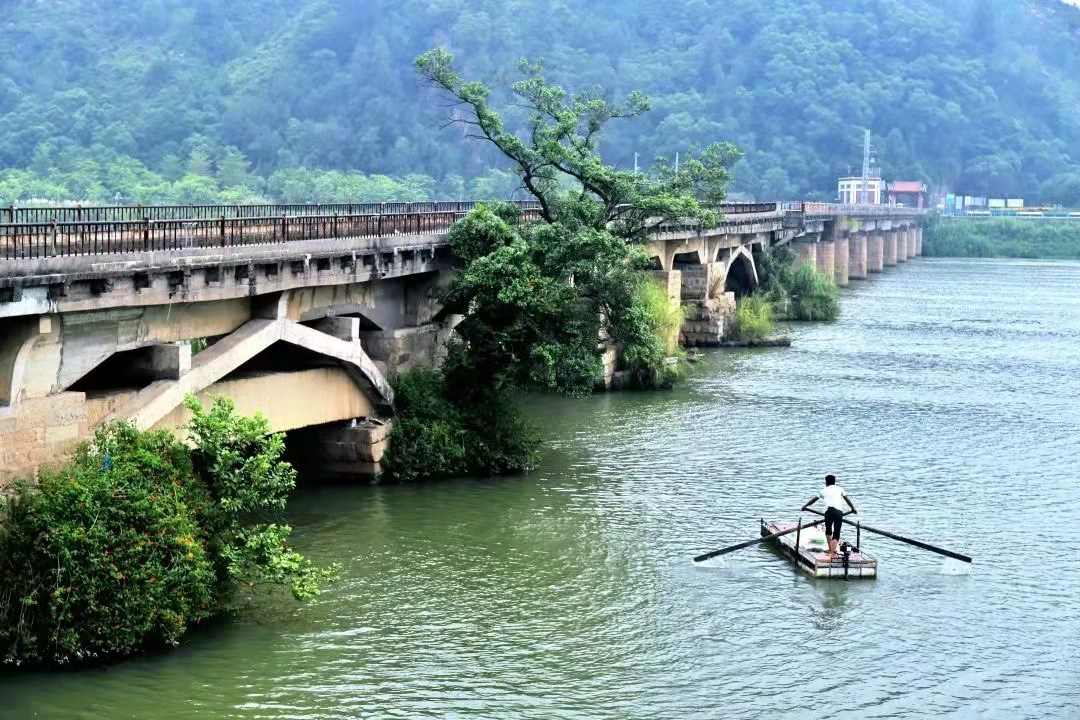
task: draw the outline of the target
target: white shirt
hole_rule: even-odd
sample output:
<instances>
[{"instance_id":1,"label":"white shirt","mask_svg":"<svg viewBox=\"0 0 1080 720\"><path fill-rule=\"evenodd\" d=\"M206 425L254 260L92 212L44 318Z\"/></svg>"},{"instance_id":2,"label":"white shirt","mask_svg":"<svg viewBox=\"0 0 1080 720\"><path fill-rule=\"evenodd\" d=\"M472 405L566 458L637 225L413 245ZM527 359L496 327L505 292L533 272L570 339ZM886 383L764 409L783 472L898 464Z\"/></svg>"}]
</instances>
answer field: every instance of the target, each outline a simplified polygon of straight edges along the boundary
<instances>
[{"instance_id":1,"label":"white shirt","mask_svg":"<svg viewBox=\"0 0 1080 720\"><path fill-rule=\"evenodd\" d=\"M846 504L843 498L844 491L839 485L826 486L822 493L822 497L828 507L844 511Z\"/></svg>"}]
</instances>

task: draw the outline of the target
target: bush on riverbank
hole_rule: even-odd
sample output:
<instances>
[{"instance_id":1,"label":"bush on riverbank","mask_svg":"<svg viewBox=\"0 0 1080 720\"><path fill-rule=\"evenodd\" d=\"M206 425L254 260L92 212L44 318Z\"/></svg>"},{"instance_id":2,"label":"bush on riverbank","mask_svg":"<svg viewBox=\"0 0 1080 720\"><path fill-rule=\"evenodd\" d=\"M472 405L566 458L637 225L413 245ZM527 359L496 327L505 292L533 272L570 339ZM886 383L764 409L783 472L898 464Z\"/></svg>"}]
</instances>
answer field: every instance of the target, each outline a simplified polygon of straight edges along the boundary
<instances>
[{"instance_id":1,"label":"bush on riverbank","mask_svg":"<svg viewBox=\"0 0 1080 720\"><path fill-rule=\"evenodd\" d=\"M39 484L18 483L9 499L0 501L0 659L7 664L65 664L94 658L123 657L147 648L176 644L189 628L232 607L238 587L269 583L289 585L298 599L312 596L333 571L320 570L284 545L290 528L263 521L267 512L281 510L296 473L279 459L283 447L280 435L268 435L265 419L237 417L229 400L215 399L210 411L197 410L190 429L197 449L191 450L167 432L141 432L127 422L101 425L91 441L80 446L72 462L56 472L43 472Z\"/></svg>"},{"instance_id":2,"label":"bush on riverbank","mask_svg":"<svg viewBox=\"0 0 1080 720\"><path fill-rule=\"evenodd\" d=\"M417 369L400 374L394 382L397 411L387 453L382 463L388 479L405 482L468 475L495 475L531 470L538 459L539 441L534 429L525 421L517 404L507 392L492 392L480 386L450 384L443 373L427 369ZM460 360L447 362L451 368Z\"/></svg>"},{"instance_id":3,"label":"bush on riverbank","mask_svg":"<svg viewBox=\"0 0 1080 720\"><path fill-rule=\"evenodd\" d=\"M775 328L772 312L772 305L764 296L757 294L743 298L738 301L732 329L729 334L731 340L746 341L760 340L772 334Z\"/></svg>"},{"instance_id":4,"label":"bush on riverbank","mask_svg":"<svg viewBox=\"0 0 1080 720\"><path fill-rule=\"evenodd\" d=\"M941 257L1018 258L1043 258L1080 259L1080 222L1073 220L1054 220L1003 218L979 219L932 217L924 230L924 255Z\"/></svg>"},{"instance_id":5,"label":"bush on riverbank","mask_svg":"<svg viewBox=\"0 0 1080 720\"><path fill-rule=\"evenodd\" d=\"M790 247L779 247L763 253L756 258L761 292L772 303L774 317L800 321L832 321L840 316L839 289L832 278L818 271L807 262L795 267L796 257Z\"/></svg>"}]
</instances>

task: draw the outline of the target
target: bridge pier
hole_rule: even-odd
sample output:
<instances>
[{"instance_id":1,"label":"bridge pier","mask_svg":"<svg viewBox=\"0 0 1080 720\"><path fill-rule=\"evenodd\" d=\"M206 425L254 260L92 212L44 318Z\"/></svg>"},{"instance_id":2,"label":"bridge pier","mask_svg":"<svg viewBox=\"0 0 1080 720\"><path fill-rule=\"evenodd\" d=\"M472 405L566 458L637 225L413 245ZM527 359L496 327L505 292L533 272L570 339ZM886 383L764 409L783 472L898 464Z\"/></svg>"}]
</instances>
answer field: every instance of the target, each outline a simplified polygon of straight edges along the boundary
<instances>
[{"instance_id":1,"label":"bridge pier","mask_svg":"<svg viewBox=\"0 0 1080 720\"><path fill-rule=\"evenodd\" d=\"M923 256L923 230L922 226L917 226L914 230L915 234L916 244L916 256Z\"/></svg>"},{"instance_id":2,"label":"bridge pier","mask_svg":"<svg viewBox=\"0 0 1080 720\"><path fill-rule=\"evenodd\" d=\"M907 254L907 247L906 232L903 228L899 230L894 230L893 233L896 238L896 259L898 264L906 263L908 257Z\"/></svg>"},{"instance_id":3,"label":"bridge pier","mask_svg":"<svg viewBox=\"0 0 1080 720\"><path fill-rule=\"evenodd\" d=\"M792 244L796 255L795 266L797 268L804 264L810 264L813 268L817 269L817 251L818 245L813 242L800 241Z\"/></svg>"},{"instance_id":4,"label":"bridge pier","mask_svg":"<svg viewBox=\"0 0 1080 720\"><path fill-rule=\"evenodd\" d=\"M887 231L883 233L883 265L886 267L895 267L897 264L897 237L895 231Z\"/></svg>"},{"instance_id":5,"label":"bridge pier","mask_svg":"<svg viewBox=\"0 0 1080 720\"><path fill-rule=\"evenodd\" d=\"M835 273L835 244L831 241L824 241L817 244L816 261L817 271L830 278L833 278Z\"/></svg>"},{"instance_id":6,"label":"bridge pier","mask_svg":"<svg viewBox=\"0 0 1080 720\"><path fill-rule=\"evenodd\" d=\"M915 234L915 227L908 227L905 232L907 243L907 252L908 258L913 258L917 257L917 244Z\"/></svg>"},{"instance_id":7,"label":"bridge pier","mask_svg":"<svg viewBox=\"0 0 1080 720\"><path fill-rule=\"evenodd\" d=\"M882 273L884 266L884 235L880 232L873 232L867 236L867 273Z\"/></svg>"},{"instance_id":8,"label":"bridge pier","mask_svg":"<svg viewBox=\"0 0 1080 720\"><path fill-rule=\"evenodd\" d=\"M835 258L834 262L835 272L834 280L838 286L845 287L849 285L850 267L850 239L846 236L841 236L834 239L835 247Z\"/></svg>"},{"instance_id":9,"label":"bridge pier","mask_svg":"<svg viewBox=\"0 0 1080 720\"><path fill-rule=\"evenodd\" d=\"M865 280L867 276L867 235L859 233L849 237L849 279Z\"/></svg>"}]
</instances>

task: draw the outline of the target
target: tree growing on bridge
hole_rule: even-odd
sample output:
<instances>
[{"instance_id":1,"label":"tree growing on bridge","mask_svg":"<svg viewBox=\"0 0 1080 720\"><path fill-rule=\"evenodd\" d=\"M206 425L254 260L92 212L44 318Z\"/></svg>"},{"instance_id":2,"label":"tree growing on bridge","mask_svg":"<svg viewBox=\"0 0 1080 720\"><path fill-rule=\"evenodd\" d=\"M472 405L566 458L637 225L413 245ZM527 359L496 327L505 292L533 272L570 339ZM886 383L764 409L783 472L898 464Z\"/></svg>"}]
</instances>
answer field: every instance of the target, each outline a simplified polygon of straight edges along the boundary
<instances>
[{"instance_id":1,"label":"tree growing on bridge","mask_svg":"<svg viewBox=\"0 0 1080 720\"><path fill-rule=\"evenodd\" d=\"M438 48L417 58L417 67L423 78L453 100L452 122L467 126L470 135L496 147L511 163L523 189L537 200L539 218L527 223L515 206L496 204L480 206L451 230L448 240L462 269L441 299L464 315L456 330L462 342L454 346L444 367L446 398L458 409L466 441L491 461L470 462L468 471L522 470L536 453L522 451L521 423L505 421L514 411L510 395L519 389L580 396L592 391L602 372L600 339L605 338L620 348L625 363L642 385L653 385L663 380L672 313L656 311L649 288L651 263L640 247L652 228L667 221L713 226L737 152L732 146L718 143L685 158L677 171L662 159L639 174L603 163L598 150L603 131L612 121L637 117L649 109L648 99L635 91L622 103L609 102L599 90L571 94L544 79L542 63L521 62L522 79L512 86L518 105L526 111L521 134L511 131L490 102L491 90L482 83L465 81L454 68L452 55ZM427 452L409 409L405 407L391 442L390 469L405 467L402 454Z\"/></svg>"}]
</instances>

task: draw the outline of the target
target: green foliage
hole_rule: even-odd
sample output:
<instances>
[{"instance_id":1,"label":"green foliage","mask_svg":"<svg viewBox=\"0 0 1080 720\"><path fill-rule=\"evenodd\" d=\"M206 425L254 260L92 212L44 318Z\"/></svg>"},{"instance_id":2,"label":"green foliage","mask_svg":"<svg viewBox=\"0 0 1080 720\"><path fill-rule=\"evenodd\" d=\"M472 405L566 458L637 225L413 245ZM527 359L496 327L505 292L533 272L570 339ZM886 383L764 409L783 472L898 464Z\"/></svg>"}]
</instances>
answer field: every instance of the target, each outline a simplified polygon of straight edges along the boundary
<instances>
[{"instance_id":1,"label":"green foliage","mask_svg":"<svg viewBox=\"0 0 1080 720\"><path fill-rule=\"evenodd\" d=\"M738 300L731 337L735 340L749 341L760 340L770 335L775 329L772 313L772 304L764 295L754 294Z\"/></svg>"},{"instance_id":2,"label":"green foliage","mask_svg":"<svg viewBox=\"0 0 1080 720\"><path fill-rule=\"evenodd\" d=\"M58 473L43 473L38 488L22 482L0 509L0 645L5 663L66 663L97 657L128 655L145 647L177 643L188 627L218 612L218 594L211 537L197 519L208 510L211 500L193 471L189 451L165 432L141 433L129 424L107 424L98 429L92 442L80 446L74 461Z\"/></svg>"},{"instance_id":3,"label":"green foliage","mask_svg":"<svg viewBox=\"0 0 1080 720\"><path fill-rule=\"evenodd\" d=\"M479 207L450 232L451 247L464 266L442 299L465 314L457 330L463 342L446 374L498 390L507 388L580 395L591 392L602 370L598 341L602 336L619 346L629 365L642 376L662 376L666 344L671 344L673 317L664 303L651 306L646 283L649 259L631 243L643 237L650 224L667 220L696 221L706 226L717 219L709 208L722 199L734 149L717 143L697 155L689 155L677 173L662 163L639 175L605 164L596 152L603 132L612 120L636 117L648 109L648 100L635 92L623 103L612 103L596 92L571 94L545 81L540 64L521 63L524 79L512 86L520 107L528 113L524 136L511 131L489 103L491 91L481 83L463 81L446 50L431 50L416 60L422 77L454 98L459 108L455 120L466 124L512 162L523 187L541 204L541 223L519 224L514 207L499 205Z\"/></svg>"},{"instance_id":4,"label":"green foliage","mask_svg":"<svg viewBox=\"0 0 1080 720\"><path fill-rule=\"evenodd\" d=\"M274 190L261 187L280 169L364 170L366 178L423 173L438 180L436 195L455 199L450 178L465 179L465 196L507 199L514 186L485 173L502 158L449 141L418 94L410 62L438 36L465 60L471 76L495 78L519 58L543 56L563 86L638 87L653 99L654 112L612 129L602 150L608 163L631 167L634 153L672 158L724 136L747 154L736 172L734 191L764 199L835 195L835 178L859 166L862 127L874 130L885 174L981 194L1031 197L1053 176L1078 173L1080 48L1075 36L1080 10L1057 0L847 0L674 0L662 6L638 0L610 4L568 0L555 6L504 1L375 3L350 0L242 0L226 5L208 0L115 0L103 14L95 3L10 1L6 6L0 60L0 167L34 170L17 188L18 196L110 200L117 191L131 199L174 198L170 185L186 174L196 149L204 152L219 193L234 187L283 200ZM103 168L120 159L137 160L159 180L121 184L120 174L82 171L76 166L85 159ZM292 198L328 202L315 185L301 185ZM526 127L528 117L509 113L506 127ZM233 163L235 148L250 165Z\"/></svg>"},{"instance_id":5,"label":"green foliage","mask_svg":"<svg viewBox=\"0 0 1080 720\"><path fill-rule=\"evenodd\" d=\"M809 262L795 267L795 253L788 247L775 248L756 257L756 262L762 294L772 305L774 314L791 320L810 321L834 321L840 315L839 291L833 279L817 271Z\"/></svg>"},{"instance_id":6,"label":"green foliage","mask_svg":"<svg viewBox=\"0 0 1080 720\"><path fill-rule=\"evenodd\" d=\"M934 217L924 229L924 252L925 256L972 257L1048 258L1080 259L1080 222L1072 220L1031 220L1011 218L975 219Z\"/></svg>"},{"instance_id":7,"label":"green foliage","mask_svg":"<svg viewBox=\"0 0 1080 720\"><path fill-rule=\"evenodd\" d=\"M795 270L788 292L791 319L807 321L831 321L839 317L840 311L838 289L833 279L817 271L808 263L804 263Z\"/></svg>"},{"instance_id":8,"label":"green foliage","mask_svg":"<svg viewBox=\"0 0 1080 720\"><path fill-rule=\"evenodd\" d=\"M213 539L218 579L225 596L231 596L239 583L249 587L262 583L287 585L298 600L310 599L318 593L319 583L334 578L336 568L320 569L284 544L292 528L267 521L275 514L284 510L288 494L294 488L296 471L280 458L284 451L284 434L270 433L268 421L259 414L249 417L238 415L230 398L215 396L208 411L194 396L189 396L184 404L193 414L186 428L195 447L194 464L207 486L212 502L200 520Z\"/></svg>"},{"instance_id":9,"label":"green foliage","mask_svg":"<svg viewBox=\"0 0 1080 720\"><path fill-rule=\"evenodd\" d=\"M535 432L525 421L509 393L472 386L451 391L443 374L434 370L418 369L401 374L394 382L397 409L388 452L382 463L389 478L404 482L457 476L503 474L529 470L537 463L539 442Z\"/></svg>"},{"instance_id":10,"label":"green foliage","mask_svg":"<svg viewBox=\"0 0 1080 720\"><path fill-rule=\"evenodd\" d=\"M236 417L231 402L218 398L206 412L190 397L188 403L195 416L189 429L197 448L193 451L166 432L141 432L129 423L107 423L98 428L92 441L80 446L73 461L58 472L44 472L38 484L18 483L11 497L0 501L0 651L5 664L62 664L98 658L126 656L148 648L177 644L189 627L228 610L235 603L237 587L265 583L289 586L298 599L310 598L338 569L319 569L285 545L290 529L285 525L262 522L268 513L281 513L295 474L279 457L283 449L281 435L267 435L265 419Z\"/></svg>"}]
</instances>

